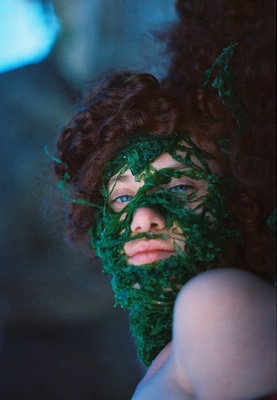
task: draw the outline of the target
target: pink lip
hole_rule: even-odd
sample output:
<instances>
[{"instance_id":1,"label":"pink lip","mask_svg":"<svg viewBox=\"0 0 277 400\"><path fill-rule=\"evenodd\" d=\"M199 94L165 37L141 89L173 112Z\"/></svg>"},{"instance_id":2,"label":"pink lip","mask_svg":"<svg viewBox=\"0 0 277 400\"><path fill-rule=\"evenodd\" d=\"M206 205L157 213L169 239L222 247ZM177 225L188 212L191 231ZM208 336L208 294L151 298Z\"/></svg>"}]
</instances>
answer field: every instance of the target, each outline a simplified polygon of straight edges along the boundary
<instances>
[{"instance_id":1,"label":"pink lip","mask_svg":"<svg viewBox=\"0 0 277 400\"><path fill-rule=\"evenodd\" d=\"M126 243L125 247L125 251L127 256L129 266L130 265L141 265L151 263L155 261L163 259L168 258L174 254L175 254L175 250L173 246L165 241L157 240L140 240L137 242L130 242Z\"/></svg>"},{"instance_id":2,"label":"pink lip","mask_svg":"<svg viewBox=\"0 0 277 400\"><path fill-rule=\"evenodd\" d=\"M153 263L154 261L161 260L167 258L168 258L174 254L176 253L172 251L171 252L167 251L159 250L154 250L152 251L147 251L138 253L131 257L127 257L129 266L130 265L140 265Z\"/></svg>"}]
</instances>

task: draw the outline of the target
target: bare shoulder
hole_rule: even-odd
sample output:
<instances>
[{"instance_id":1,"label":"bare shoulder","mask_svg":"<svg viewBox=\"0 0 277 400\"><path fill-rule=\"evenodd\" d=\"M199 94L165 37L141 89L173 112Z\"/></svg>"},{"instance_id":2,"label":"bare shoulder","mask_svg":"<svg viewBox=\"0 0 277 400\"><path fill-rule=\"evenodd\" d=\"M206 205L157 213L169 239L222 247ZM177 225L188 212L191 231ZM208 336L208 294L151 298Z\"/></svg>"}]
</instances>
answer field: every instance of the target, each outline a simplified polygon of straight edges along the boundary
<instances>
[{"instance_id":1,"label":"bare shoulder","mask_svg":"<svg viewBox=\"0 0 277 400\"><path fill-rule=\"evenodd\" d=\"M167 398L179 400L205 400L256 399L276 391L276 372L275 368L276 356L275 344L276 340L276 319L275 314L276 300L274 287L249 273L231 269L225 269L206 272L189 281L182 289L176 300L173 322L173 340L155 360L134 394L133 400Z\"/></svg>"},{"instance_id":2,"label":"bare shoulder","mask_svg":"<svg viewBox=\"0 0 277 400\"><path fill-rule=\"evenodd\" d=\"M265 322L266 318L275 316L276 297L275 296L276 291L274 287L260 278L248 272L234 269L211 270L200 274L191 280L183 287L178 296L175 305L175 313L174 317L183 320L188 315L183 313L188 311L190 316L196 316L198 311L206 313L201 317L210 318L219 318L220 313L225 314L227 310L230 315L242 314L245 319L250 317L254 314L256 319L259 315L261 323ZM193 307L190 306L193 302Z\"/></svg>"},{"instance_id":3,"label":"bare shoulder","mask_svg":"<svg viewBox=\"0 0 277 400\"><path fill-rule=\"evenodd\" d=\"M173 338L172 353L179 367L179 379L182 380L182 374L189 380L194 390L197 399L235 399L255 398L276 391L276 303L275 288L266 282L250 273L233 269L211 270L200 274L185 285L178 296L175 305L173 325Z\"/></svg>"}]
</instances>

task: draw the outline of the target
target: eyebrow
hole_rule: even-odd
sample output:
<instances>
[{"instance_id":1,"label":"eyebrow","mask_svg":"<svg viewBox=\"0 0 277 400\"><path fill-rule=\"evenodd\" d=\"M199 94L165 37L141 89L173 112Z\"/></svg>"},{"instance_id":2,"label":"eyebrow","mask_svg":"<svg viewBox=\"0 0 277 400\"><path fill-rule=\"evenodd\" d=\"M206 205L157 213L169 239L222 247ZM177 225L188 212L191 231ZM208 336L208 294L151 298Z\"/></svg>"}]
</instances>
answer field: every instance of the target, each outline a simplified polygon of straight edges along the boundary
<instances>
[{"instance_id":1,"label":"eyebrow","mask_svg":"<svg viewBox=\"0 0 277 400\"><path fill-rule=\"evenodd\" d=\"M124 183L128 183L132 177L132 175L128 175L122 174L123 175L118 174L120 175L116 175L111 178L110 179L107 186L108 186L109 189L113 183L114 184L118 182ZM184 164L180 162L177 162L171 165L163 168L159 168L162 170L163 169L182 170L186 169L189 167ZM190 167L191 169L191 166Z\"/></svg>"},{"instance_id":2,"label":"eyebrow","mask_svg":"<svg viewBox=\"0 0 277 400\"><path fill-rule=\"evenodd\" d=\"M178 170L195 169L205 169L204 165L202 163L199 159L195 157L191 160L192 164L187 164L182 162L178 162L167 168L170 168Z\"/></svg>"},{"instance_id":3,"label":"eyebrow","mask_svg":"<svg viewBox=\"0 0 277 400\"><path fill-rule=\"evenodd\" d=\"M167 167L161 168L162 169L173 169L177 170L175 169L180 170L184 169L188 166L186 164L179 162L177 162Z\"/></svg>"},{"instance_id":4,"label":"eyebrow","mask_svg":"<svg viewBox=\"0 0 277 400\"><path fill-rule=\"evenodd\" d=\"M159 169L161 170L165 169L169 169L181 171L189 170L197 168L202 168L202 166L198 166L194 161L192 161L192 165L180 162L177 161L177 162L168 166Z\"/></svg>"},{"instance_id":5,"label":"eyebrow","mask_svg":"<svg viewBox=\"0 0 277 400\"><path fill-rule=\"evenodd\" d=\"M108 185L109 186L113 183L119 182L123 182L124 183L129 181L131 177L130 175L126 175L122 174L121 176L120 174L115 176L114 176L109 180Z\"/></svg>"}]
</instances>

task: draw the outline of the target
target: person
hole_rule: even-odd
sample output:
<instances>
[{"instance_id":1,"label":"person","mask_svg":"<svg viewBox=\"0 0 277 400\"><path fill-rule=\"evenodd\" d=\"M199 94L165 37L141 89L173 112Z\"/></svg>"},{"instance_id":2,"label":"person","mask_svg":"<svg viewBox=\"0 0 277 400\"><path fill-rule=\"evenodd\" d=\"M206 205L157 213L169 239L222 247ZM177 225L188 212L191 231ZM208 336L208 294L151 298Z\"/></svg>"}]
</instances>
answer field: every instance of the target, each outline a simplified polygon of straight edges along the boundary
<instances>
[{"instance_id":1,"label":"person","mask_svg":"<svg viewBox=\"0 0 277 400\"><path fill-rule=\"evenodd\" d=\"M237 186L230 164L235 159L227 154L237 153L237 123L210 88L182 88L178 91L148 74L135 74L127 72L110 77L97 89L88 96L84 105L61 132L58 141L54 167L64 194L70 205L69 235L76 242L90 240L93 248L102 260L105 272L111 275L116 303L130 310L132 332L136 338L139 355L150 368L134 394L134 399L146 398L207 399L236 399L257 398L275 391L274 310L275 297L272 282L274 271L270 260L265 260L263 272L259 274L251 262L247 240L241 227L245 219L239 219L237 199L242 188ZM264 226L270 244L273 240L270 230Z\"/></svg>"},{"instance_id":2,"label":"person","mask_svg":"<svg viewBox=\"0 0 277 400\"><path fill-rule=\"evenodd\" d=\"M270 36L250 34L253 24L244 24L244 18L235 18L228 8L232 2L222 2L221 7L205 0L197 2L178 0L177 5L181 14L181 20L168 35L176 50L168 76L160 82L151 74L127 72L110 76L87 96L82 107L61 131L53 164L62 192L69 205L68 234L74 242L87 241L102 260L105 274L111 275L116 304L130 310L130 328L135 337L139 356L149 369L134 393L133 399L248 399L267 398L276 391L275 370L275 334L274 205L274 118L272 112L272 91L269 84L273 62L266 58L270 46L262 46ZM205 41L200 40L207 30L202 23L212 8L225 15L230 24L217 23ZM211 67L207 70L215 56L220 41L222 52ZM255 57L258 49L265 49L261 61ZM241 31L238 43L232 37ZM205 85L201 84L207 69ZM257 24L264 31L265 24ZM221 37L219 27L225 32ZM234 76L232 70L241 72ZM202 47L195 51L200 42Z\"/></svg>"}]
</instances>

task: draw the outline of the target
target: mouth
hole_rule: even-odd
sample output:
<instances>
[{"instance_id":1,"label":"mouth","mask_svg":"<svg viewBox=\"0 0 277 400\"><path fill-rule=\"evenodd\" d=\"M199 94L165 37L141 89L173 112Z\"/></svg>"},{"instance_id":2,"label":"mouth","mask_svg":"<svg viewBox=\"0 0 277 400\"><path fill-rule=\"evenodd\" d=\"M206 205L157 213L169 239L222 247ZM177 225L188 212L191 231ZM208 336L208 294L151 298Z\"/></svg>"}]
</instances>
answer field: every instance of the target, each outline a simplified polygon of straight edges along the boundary
<instances>
[{"instance_id":1,"label":"mouth","mask_svg":"<svg viewBox=\"0 0 277 400\"><path fill-rule=\"evenodd\" d=\"M127 257L128 263L129 265L133 265L137 266L140 265L153 263L155 261L161 260L169 257L175 254L175 252L171 251L172 252L160 250L156 250L154 251L147 251L138 253L131 257Z\"/></svg>"},{"instance_id":2,"label":"mouth","mask_svg":"<svg viewBox=\"0 0 277 400\"><path fill-rule=\"evenodd\" d=\"M147 241L143 240L138 241L140 242L134 243L130 242L126 243L126 248L125 250L128 264L138 266L138 265L149 264L159 260L165 259L170 257L176 253L175 249L172 245L162 241L152 240Z\"/></svg>"}]
</instances>

